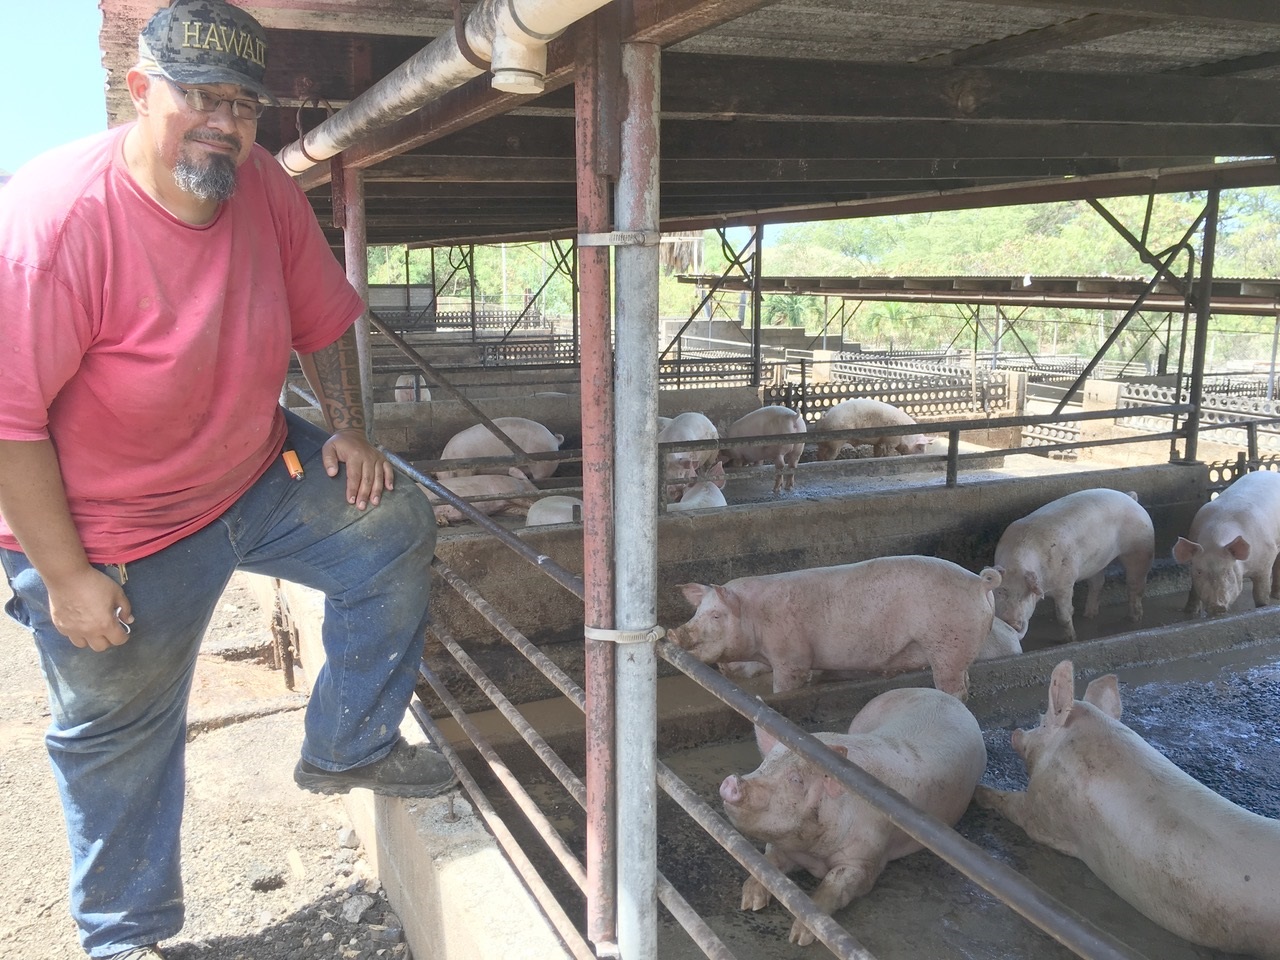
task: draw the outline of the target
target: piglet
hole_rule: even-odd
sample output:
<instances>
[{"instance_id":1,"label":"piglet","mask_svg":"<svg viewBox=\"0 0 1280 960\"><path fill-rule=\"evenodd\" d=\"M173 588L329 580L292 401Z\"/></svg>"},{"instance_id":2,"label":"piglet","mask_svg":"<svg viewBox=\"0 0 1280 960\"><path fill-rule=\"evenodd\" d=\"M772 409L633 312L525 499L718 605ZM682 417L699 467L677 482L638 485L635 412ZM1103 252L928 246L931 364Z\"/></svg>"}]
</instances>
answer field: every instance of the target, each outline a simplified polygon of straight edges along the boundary
<instances>
[{"instance_id":1,"label":"piglet","mask_svg":"<svg viewBox=\"0 0 1280 960\"><path fill-rule=\"evenodd\" d=\"M1179 538L1173 549L1173 557L1181 564L1190 564L1192 585L1185 608L1186 613L1198 614L1204 606L1213 614L1224 613L1242 593L1244 579L1250 579L1255 607L1268 605L1272 597L1280 594L1280 475L1270 471L1260 471L1241 476L1216 498L1201 507L1193 519L1188 538Z\"/></svg>"},{"instance_id":2,"label":"piglet","mask_svg":"<svg viewBox=\"0 0 1280 960\"><path fill-rule=\"evenodd\" d=\"M671 640L705 663L756 661L772 668L774 692L794 689L804 684L812 670L863 670L898 672L923 658L932 668L935 687L964 699L968 690L968 668L990 635L994 609L991 592L1000 582L1000 573L989 567L978 575L944 559L921 556L880 557L856 563L735 579L723 585L683 584L679 588L696 611L688 622L669 631Z\"/></svg>"},{"instance_id":3,"label":"piglet","mask_svg":"<svg viewBox=\"0 0 1280 960\"><path fill-rule=\"evenodd\" d=\"M921 849L921 845L892 824L885 814L757 727L757 740L764 759L760 767L745 776L729 775L719 787L728 820L744 835L766 842L765 857L783 873L802 867L823 881L810 897L819 908L830 914L870 891L888 862ZM847 734L819 733L816 738L896 791L917 808L953 826L965 812L987 763L981 730L972 714L957 699L929 688L904 688L883 693L869 702L854 718ZM741 909L762 910L770 901L770 894L760 882L751 877L743 884ZM814 936L800 920L794 921L789 940L804 945L813 942Z\"/></svg>"},{"instance_id":4,"label":"piglet","mask_svg":"<svg viewBox=\"0 0 1280 960\"><path fill-rule=\"evenodd\" d=\"M1003 582L995 594L995 616L1012 627L1020 639L1026 635L1030 618L1040 600L1047 597L1054 601L1057 618L1067 641L1074 641L1073 606L1074 583L1085 579L1089 582L1084 614L1087 619L1097 616L1106 567L1118 557L1125 571L1131 621L1141 620L1146 579L1154 558L1154 533L1152 521L1134 494L1101 488L1078 491L1053 501L1008 525L995 549L995 565L1003 571Z\"/></svg>"},{"instance_id":5,"label":"piglet","mask_svg":"<svg viewBox=\"0 0 1280 960\"><path fill-rule=\"evenodd\" d=\"M978 804L998 811L1037 841L1083 861L1108 887L1155 923L1192 942L1220 950L1280 959L1280 912L1275 901L1280 884L1280 823L1244 810L1194 780L1120 721L1121 700L1116 676L1108 674L1089 683L1082 701L1075 701L1072 661L1061 661L1053 671L1049 689L1048 710L1035 730L1014 730L1011 743L1027 765L1029 782L1025 793L978 787Z\"/></svg>"}]
</instances>

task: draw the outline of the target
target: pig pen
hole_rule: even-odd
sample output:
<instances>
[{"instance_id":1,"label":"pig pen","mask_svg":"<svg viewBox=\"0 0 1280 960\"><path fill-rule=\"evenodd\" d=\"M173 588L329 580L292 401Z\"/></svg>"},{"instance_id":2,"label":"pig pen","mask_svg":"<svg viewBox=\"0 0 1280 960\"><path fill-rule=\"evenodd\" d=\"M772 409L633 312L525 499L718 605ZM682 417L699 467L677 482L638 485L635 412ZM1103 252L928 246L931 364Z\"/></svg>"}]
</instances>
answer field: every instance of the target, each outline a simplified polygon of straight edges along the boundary
<instances>
[{"instance_id":1,"label":"pig pen","mask_svg":"<svg viewBox=\"0 0 1280 960\"><path fill-rule=\"evenodd\" d=\"M1266 609L1189 623L1181 612L1188 578L1168 560L1160 560L1152 575L1141 630L1126 622L1123 588L1109 575L1102 613L1094 622L1077 618L1078 643L1059 646L1049 605L1036 612L1021 656L974 665L972 707L982 724L989 752L986 784L1016 786L1023 771L1007 740L1013 726L1033 726L1044 707L1049 673L1060 658L1073 658L1080 681L1116 669L1123 684L1127 720L1199 778L1243 805L1269 815L1270 756L1255 749L1239 764L1234 757L1256 743L1274 746L1275 726L1264 706L1280 651L1280 615ZM660 622L671 627L688 617L673 585L692 579L718 583L733 577L897 553L933 553L975 569L988 561L1004 525L1049 500L1094 485L1136 490L1155 520L1157 557L1163 559L1206 496L1207 470L1200 464L1067 472L1033 478L990 475L947 489L936 475L862 484L856 492L804 494L762 507L751 505L659 519ZM927 851L891 863L873 892L836 917L878 957L1068 957L1072 955ZM671 801L660 793L658 845L661 871L739 957L801 955L787 940L791 915L776 903L757 915L737 910L744 871ZM460 531L443 535L438 555L572 675L580 675L580 606L569 595L485 536ZM959 832L1146 956L1215 957L1157 929L1100 885L1082 864L1031 843L1017 828L974 806L959 824ZM664 663L659 678L659 757L717 812L719 783L729 772L746 773L759 763L748 723ZM582 715L511 652L448 587L439 588L433 610L578 775L582 775ZM478 695L467 694L465 680L449 684L579 859L585 846L581 810ZM929 684L927 672L890 678L843 678L772 696L766 677L743 684L795 722L812 731L844 728L859 707L888 686ZM452 720L440 721L572 919L584 917L583 898L467 747ZM569 569L581 569L580 526L525 529L521 538ZM665 912L661 957L703 956ZM427 657L443 676L459 679L439 651ZM1227 758L1201 755L1214 737ZM1228 790L1232 778L1254 800ZM1181 745L1200 767L1174 752ZM1162 730L1163 742L1138 724ZM817 881L795 877L809 891ZM821 945L803 949L826 956Z\"/></svg>"}]
</instances>

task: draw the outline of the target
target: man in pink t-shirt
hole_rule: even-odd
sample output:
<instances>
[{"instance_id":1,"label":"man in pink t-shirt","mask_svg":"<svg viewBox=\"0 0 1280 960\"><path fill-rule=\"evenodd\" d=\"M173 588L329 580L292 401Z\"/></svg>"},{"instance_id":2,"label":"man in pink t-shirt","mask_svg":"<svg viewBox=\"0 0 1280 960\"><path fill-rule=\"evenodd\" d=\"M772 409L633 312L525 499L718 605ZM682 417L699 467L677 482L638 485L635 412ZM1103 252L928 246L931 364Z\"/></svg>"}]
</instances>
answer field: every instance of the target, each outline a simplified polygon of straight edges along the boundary
<instances>
[{"instance_id":1,"label":"man in pink t-shirt","mask_svg":"<svg viewBox=\"0 0 1280 960\"><path fill-rule=\"evenodd\" d=\"M397 796L433 796L454 786L454 774L437 750L406 744L396 733L412 694L423 642L436 523L428 502L366 438L352 325L364 311L297 186L254 140L263 108L266 35L254 18L221 0L175 0L151 18L139 39L139 63L126 75L137 121L51 152L19 171L0 194L0 431L0 558L14 594L7 611L33 631L47 683L52 719L46 738L63 805L72 853L71 909L89 956L125 960L162 959L157 943L179 932L183 919L179 855L186 703L200 641L232 572L244 569L307 584L326 596L323 638L327 658L312 691L295 779L304 789L333 794L358 786ZM329 429L320 430L277 404L292 352L297 354ZM299 458L301 478L281 458L286 452Z\"/></svg>"}]
</instances>

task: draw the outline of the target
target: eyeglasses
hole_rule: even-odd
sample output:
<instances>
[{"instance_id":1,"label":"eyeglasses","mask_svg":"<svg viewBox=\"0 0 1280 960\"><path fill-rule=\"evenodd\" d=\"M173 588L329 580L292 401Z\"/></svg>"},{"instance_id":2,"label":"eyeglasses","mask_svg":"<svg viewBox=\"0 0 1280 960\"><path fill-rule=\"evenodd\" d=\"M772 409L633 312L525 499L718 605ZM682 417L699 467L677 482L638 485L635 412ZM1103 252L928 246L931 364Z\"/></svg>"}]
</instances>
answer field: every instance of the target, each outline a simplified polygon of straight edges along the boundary
<instances>
[{"instance_id":1,"label":"eyeglasses","mask_svg":"<svg viewBox=\"0 0 1280 960\"><path fill-rule=\"evenodd\" d=\"M187 88L164 76L159 75L182 94L187 104L196 111L207 114L213 114L223 102L228 104L233 117L240 120L259 119L268 105L256 99L219 98L201 88Z\"/></svg>"}]
</instances>

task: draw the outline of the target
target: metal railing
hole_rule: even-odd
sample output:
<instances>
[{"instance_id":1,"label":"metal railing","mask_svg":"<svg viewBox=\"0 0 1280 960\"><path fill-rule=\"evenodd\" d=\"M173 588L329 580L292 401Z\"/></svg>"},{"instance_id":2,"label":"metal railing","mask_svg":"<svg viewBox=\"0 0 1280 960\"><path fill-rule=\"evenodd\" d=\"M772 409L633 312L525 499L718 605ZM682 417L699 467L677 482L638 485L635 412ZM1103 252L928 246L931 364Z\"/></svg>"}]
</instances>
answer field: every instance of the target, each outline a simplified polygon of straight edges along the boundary
<instances>
[{"instance_id":1,"label":"metal railing","mask_svg":"<svg viewBox=\"0 0 1280 960\"><path fill-rule=\"evenodd\" d=\"M1135 953L932 816L920 810L865 771L829 750L824 744L674 645L658 640L658 655L754 724L762 727L875 807L918 842L1015 910L1019 915L1083 957L1093 960L1137 960ZM658 785L742 866L794 914L835 956L849 960L875 960L871 953L838 924L666 766L657 763ZM484 763L570 880L585 892L585 869L562 835L425 660L419 672L475 746ZM434 742L441 744L476 805L574 956L586 960L591 950L480 785L420 701L415 701L414 714ZM579 806L585 808L586 792L582 782L450 634L438 625L431 632ZM581 687L438 557L432 564L437 573L575 706L585 711L586 699ZM460 510L580 599L584 592L581 578L566 570L390 452L384 451L396 467ZM734 954L666 879L659 877L658 897L704 954L716 960L732 960Z\"/></svg>"}]
</instances>

